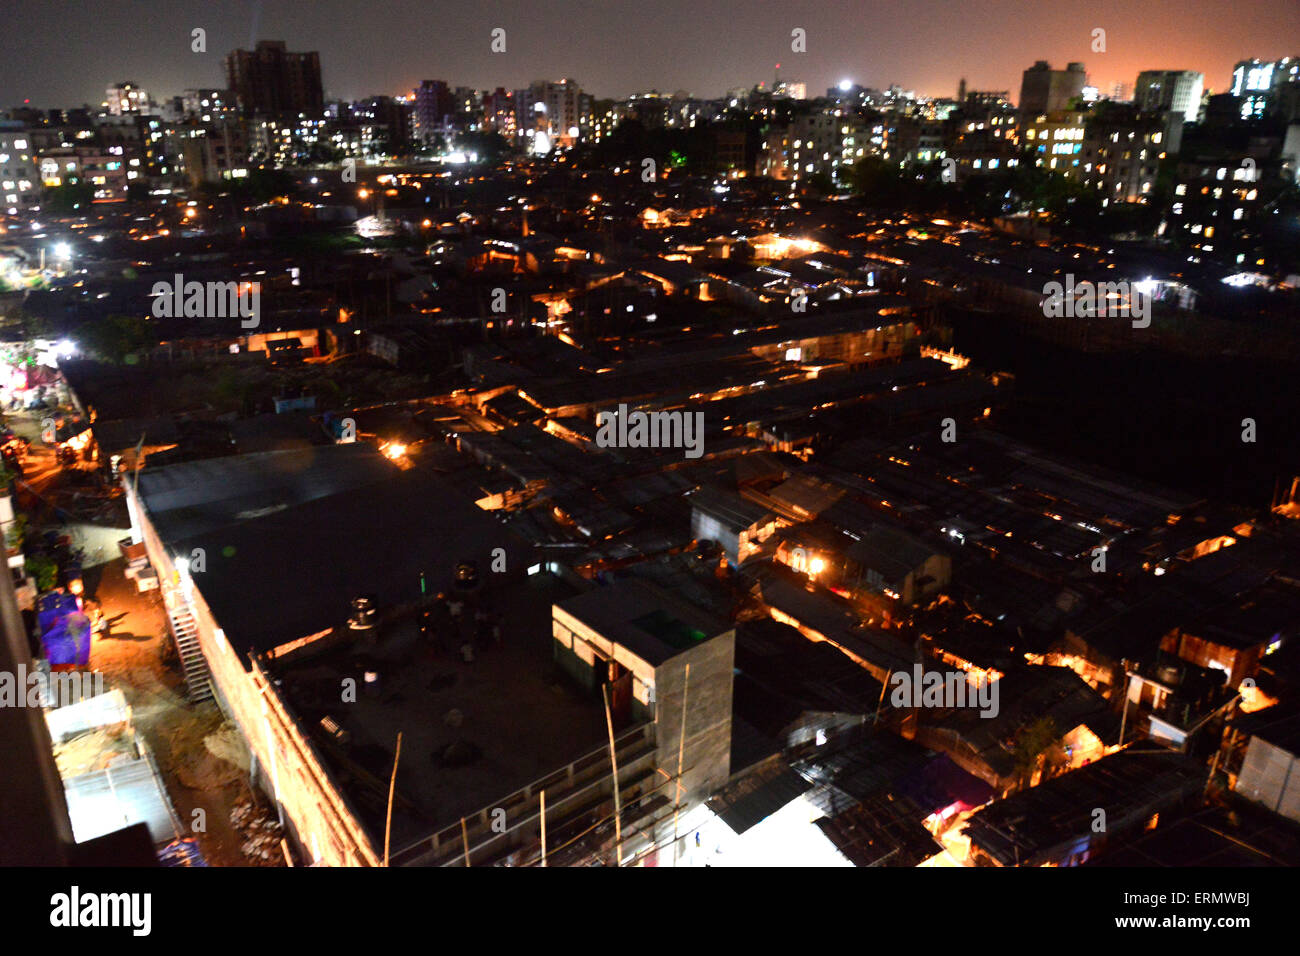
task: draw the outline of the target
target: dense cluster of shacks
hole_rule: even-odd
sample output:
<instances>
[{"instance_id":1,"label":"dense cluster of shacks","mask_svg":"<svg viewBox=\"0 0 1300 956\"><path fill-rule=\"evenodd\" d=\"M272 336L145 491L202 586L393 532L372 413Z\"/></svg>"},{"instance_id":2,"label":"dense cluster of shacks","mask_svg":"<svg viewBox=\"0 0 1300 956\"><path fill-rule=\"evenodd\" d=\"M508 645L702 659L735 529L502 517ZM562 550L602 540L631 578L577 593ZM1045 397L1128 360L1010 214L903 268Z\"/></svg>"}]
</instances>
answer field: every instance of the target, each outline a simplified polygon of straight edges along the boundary
<instances>
[{"instance_id":1,"label":"dense cluster of shacks","mask_svg":"<svg viewBox=\"0 0 1300 956\"><path fill-rule=\"evenodd\" d=\"M945 347L934 303L974 295L984 306L1038 308L1029 273L1105 269L1105 254L1046 248L950 223L866 222L855 211L809 213L784 204L746 218L683 187L648 197L676 226L616 238L551 209L552 236L477 215L421 258L383 264L403 285L403 316L362 329L311 329L398 369L452 367L452 386L419 399L332 412L286 408L286 428L230 426L216 454L271 452L357 437L478 506L527 548L531 565L589 587L630 576L648 581L736 627L730 778L708 804L739 836L796 799L821 811L815 825L843 857L858 865L1071 865L1137 846L1141 833L1232 810L1235 851L1258 861L1294 860L1290 828L1300 820L1296 701L1295 629L1300 616L1300 529L1293 504L1259 512L1217 504L1062 458L999 430L998 410L1011 400L1011 376L978 369ZM699 456L667 443L621 447L597 440L598 417L617 408L704 416ZM977 708L895 691L930 674L996 688L996 707ZM119 455L138 443L139 424L101 413L94 426ZM175 459L187 444L164 409L146 430ZM467 309L505 288L508 312ZM1168 841L1144 853L1185 864Z\"/></svg>"}]
</instances>

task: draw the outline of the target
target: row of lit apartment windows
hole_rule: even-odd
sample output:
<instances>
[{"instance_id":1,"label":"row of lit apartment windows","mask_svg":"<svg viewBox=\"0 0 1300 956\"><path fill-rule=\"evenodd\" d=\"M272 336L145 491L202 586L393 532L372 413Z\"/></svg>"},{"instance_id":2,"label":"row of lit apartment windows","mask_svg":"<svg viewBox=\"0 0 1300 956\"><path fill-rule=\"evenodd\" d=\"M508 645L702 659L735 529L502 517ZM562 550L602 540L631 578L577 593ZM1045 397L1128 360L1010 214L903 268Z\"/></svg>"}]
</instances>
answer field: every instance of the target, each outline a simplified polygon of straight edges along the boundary
<instances>
[{"instance_id":1,"label":"row of lit apartment windows","mask_svg":"<svg viewBox=\"0 0 1300 956\"><path fill-rule=\"evenodd\" d=\"M1241 206L1233 209L1232 220L1239 221L1244 218L1244 210ZM1184 203L1174 203L1172 207L1172 211L1174 215L1183 215ZM1217 210L1211 213L1211 215L1217 215Z\"/></svg>"},{"instance_id":2,"label":"row of lit apartment windows","mask_svg":"<svg viewBox=\"0 0 1300 956\"><path fill-rule=\"evenodd\" d=\"M1026 130L1026 138L1031 140L1036 139L1069 140L1083 140L1084 131L1082 127L1057 127L1057 128L1037 130L1033 128Z\"/></svg>"},{"instance_id":3,"label":"row of lit apartment windows","mask_svg":"<svg viewBox=\"0 0 1300 956\"><path fill-rule=\"evenodd\" d=\"M1258 194L1256 189L1234 189L1228 194L1242 201L1254 201ZM1187 184L1180 183L1175 188L1175 196L1187 196ZM1224 187L1215 187L1212 194L1214 199L1222 199L1224 195ZM1200 195L1211 195L1211 190L1209 186L1205 186L1200 189Z\"/></svg>"},{"instance_id":4,"label":"row of lit apartment windows","mask_svg":"<svg viewBox=\"0 0 1300 956\"><path fill-rule=\"evenodd\" d=\"M987 169L991 170L995 170L1001 167L1003 160L999 158L990 158L987 162ZM985 168L983 159L975 159L969 162L973 169L979 170ZM1013 167L1018 165L1018 159L1012 158L1005 161L1006 167Z\"/></svg>"},{"instance_id":5,"label":"row of lit apartment windows","mask_svg":"<svg viewBox=\"0 0 1300 956\"><path fill-rule=\"evenodd\" d=\"M1257 171L1254 166L1253 160L1250 160L1251 166L1242 165L1232 168L1231 178L1235 181L1255 181L1258 175ZM1214 173L1214 178L1221 181L1228 178L1228 167L1219 167ZM1211 174L1211 167L1202 167L1199 178L1209 178Z\"/></svg>"}]
</instances>

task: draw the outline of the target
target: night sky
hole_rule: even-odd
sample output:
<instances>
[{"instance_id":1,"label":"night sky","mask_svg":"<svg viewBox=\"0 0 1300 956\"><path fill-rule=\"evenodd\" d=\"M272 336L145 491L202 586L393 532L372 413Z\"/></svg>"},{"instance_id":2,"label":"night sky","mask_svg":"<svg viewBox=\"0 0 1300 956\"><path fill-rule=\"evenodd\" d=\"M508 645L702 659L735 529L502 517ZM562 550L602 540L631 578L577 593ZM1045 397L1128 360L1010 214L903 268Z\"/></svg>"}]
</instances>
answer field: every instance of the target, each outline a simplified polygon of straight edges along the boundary
<instances>
[{"instance_id":1,"label":"night sky","mask_svg":"<svg viewBox=\"0 0 1300 956\"><path fill-rule=\"evenodd\" d=\"M826 0L805 3L770 0L414 0L366 3L355 0L164 0L5 0L6 34L0 45L0 107L99 104L109 84L133 79L157 97L178 94L186 87L224 87L223 55L258 39L284 39L291 50L319 50L326 97L351 99L375 93L400 94L427 77L479 88L520 87L535 79L575 78L586 91L605 98L653 89L708 97L770 79L778 62L784 78L805 81L810 97L845 78L876 88L896 83L926 95L953 96L962 75L971 89L1007 89L1017 99L1021 71L1037 59L1049 59L1056 68L1078 59L1105 93L1113 82L1132 83L1141 68L1192 69L1205 72L1207 88L1223 91L1237 59L1300 55L1300 4L1292 0L1141 0L1065 3L1055 0ZM207 30L207 54L190 53L190 31L197 26ZM490 53L490 31L499 26L507 30L507 53ZM807 30L807 53L791 53L791 29ZM1106 29L1107 53L1092 53L1092 29Z\"/></svg>"}]
</instances>

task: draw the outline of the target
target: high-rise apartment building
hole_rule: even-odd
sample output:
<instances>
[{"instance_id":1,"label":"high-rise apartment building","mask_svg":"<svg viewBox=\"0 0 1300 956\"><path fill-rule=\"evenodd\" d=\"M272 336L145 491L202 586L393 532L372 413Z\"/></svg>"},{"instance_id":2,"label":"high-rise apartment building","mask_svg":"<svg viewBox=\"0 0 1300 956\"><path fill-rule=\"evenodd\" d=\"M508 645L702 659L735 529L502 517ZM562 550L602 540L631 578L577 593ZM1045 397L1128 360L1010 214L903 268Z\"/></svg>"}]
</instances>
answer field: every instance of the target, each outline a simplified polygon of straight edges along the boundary
<instances>
[{"instance_id":1,"label":"high-rise apartment building","mask_svg":"<svg viewBox=\"0 0 1300 956\"><path fill-rule=\"evenodd\" d=\"M28 131L18 122L0 121L0 197L3 201L3 209L12 216L40 203L41 182L38 177L35 151Z\"/></svg>"},{"instance_id":2,"label":"high-rise apartment building","mask_svg":"<svg viewBox=\"0 0 1300 956\"><path fill-rule=\"evenodd\" d=\"M1245 60L1237 63L1233 70L1230 94L1239 100L1240 115L1242 119L1260 118L1268 111L1279 113L1288 120L1300 118L1300 57L1287 57L1276 61Z\"/></svg>"},{"instance_id":3,"label":"high-rise apartment building","mask_svg":"<svg viewBox=\"0 0 1300 956\"><path fill-rule=\"evenodd\" d=\"M1082 96L1087 77L1083 63L1071 61L1064 70L1053 70L1048 62L1041 59L1023 73L1019 107L1023 115L1039 114L1067 110L1071 108L1073 101Z\"/></svg>"},{"instance_id":4,"label":"high-rise apartment building","mask_svg":"<svg viewBox=\"0 0 1300 956\"><path fill-rule=\"evenodd\" d=\"M430 145L438 134L445 128L456 109L453 93L448 84L442 80L425 80L413 92L412 122L414 139L425 146Z\"/></svg>"},{"instance_id":5,"label":"high-rise apartment building","mask_svg":"<svg viewBox=\"0 0 1300 956\"><path fill-rule=\"evenodd\" d=\"M230 90L208 89L186 89L181 96L181 109L183 117L192 117L204 123L231 116L239 111Z\"/></svg>"},{"instance_id":6,"label":"high-rise apartment building","mask_svg":"<svg viewBox=\"0 0 1300 956\"><path fill-rule=\"evenodd\" d=\"M107 88L105 103L110 115L118 115L149 112L151 103L148 93L137 84L133 82L122 82Z\"/></svg>"},{"instance_id":7,"label":"high-rise apartment building","mask_svg":"<svg viewBox=\"0 0 1300 956\"><path fill-rule=\"evenodd\" d=\"M1147 202L1154 194L1161 162L1170 155L1178 153L1182 139L1183 112L1177 109L1143 111L1135 105L1107 103L1098 107L1086 118L1079 165L1071 168L1073 177L1089 188L1096 190L1104 207L1117 202Z\"/></svg>"},{"instance_id":8,"label":"high-rise apartment building","mask_svg":"<svg viewBox=\"0 0 1300 956\"><path fill-rule=\"evenodd\" d=\"M1148 70L1140 73L1135 84L1134 104L1140 109L1146 111L1175 111L1182 115L1184 122L1196 122L1199 114L1204 83L1204 74L1194 71Z\"/></svg>"},{"instance_id":9,"label":"high-rise apartment building","mask_svg":"<svg viewBox=\"0 0 1300 956\"><path fill-rule=\"evenodd\" d=\"M287 52L285 41L259 41L253 51L235 50L228 54L225 62L228 88L234 93L240 109L246 115L280 116L287 114L318 114L324 109L319 52Z\"/></svg>"},{"instance_id":10,"label":"high-rise apartment building","mask_svg":"<svg viewBox=\"0 0 1300 956\"><path fill-rule=\"evenodd\" d=\"M514 96L503 88L499 87L484 97L484 113L486 126L508 138L513 138L517 129Z\"/></svg>"},{"instance_id":11,"label":"high-rise apartment building","mask_svg":"<svg viewBox=\"0 0 1300 956\"><path fill-rule=\"evenodd\" d=\"M536 81L526 88L515 91L515 114L520 134L531 139L534 152L547 152L555 146L570 147L581 135L584 123L589 123L590 98L584 95L578 83L570 78L557 81Z\"/></svg>"},{"instance_id":12,"label":"high-rise apartment building","mask_svg":"<svg viewBox=\"0 0 1300 956\"><path fill-rule=\"evenodd\" d=\"M1073 178L1075 170L1080 166L1080 157L1085 130L1085 112L1077 110L1062 110L1036 114L1025 114L1022 110L1020 135L1022 144L1032 153L1035 165Z\"/></svg>"}]
</instances>

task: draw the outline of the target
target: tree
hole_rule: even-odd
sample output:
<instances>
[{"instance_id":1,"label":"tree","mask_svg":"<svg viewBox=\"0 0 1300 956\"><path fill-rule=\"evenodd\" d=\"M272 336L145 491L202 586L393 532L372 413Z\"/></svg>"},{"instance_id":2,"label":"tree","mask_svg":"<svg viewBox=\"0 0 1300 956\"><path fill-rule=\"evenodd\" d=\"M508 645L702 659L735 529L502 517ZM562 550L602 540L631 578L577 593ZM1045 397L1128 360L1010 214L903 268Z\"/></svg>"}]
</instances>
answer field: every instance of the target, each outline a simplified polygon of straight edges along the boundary
<instances>
[{"instance_id":1,"label":"tree","mask_svg":"<svg viewBox=\"0 0 1300 956\"><path fill-rule=\"evenodd\" d=\"M446 151L447 144L445 138L439 133L428 134L426 139L416 144L414 150L415 154L422 157L431 157L439 155Z\"/></svg>"},{"instance_id":2,"label":"tree","mask_svg":"<svg viewBox=\"0 0 1300 956\"><path fill-rule=\"evenodd\" d=\"M470 131L461 133L456 136L457 148L468 154L474 154L478 160L487 163L493 163L509 152L511 147L500 133L493 131Z\"/></svg>"},{"instance_id":3,"label":"tree","mask_svg":"<svg viewBox=\"0 0 1300 956\"><path fill-rule=\"evenodd\" d=\"M122 364L128 357L149 345L151 338L146 320L134 316L112 315L92 321L81 327L75 334L82 351L92 353L113 364Z\"/></svg>"},{"instance_id":4,"label":"tree","mask_svg":"<svg viewBox=\"0 0 1300 956\"><path fill-rule=\"evenodd\" d=\"M1045 759L1060 737L1053 718L1045 716L1022 727L1016 735L1013 750L1013 757L1022 780L1022 786L1028 786L1032 780L1034 772L1043 766Z\"/></svg>"},{"instance_id":5,"label":"tree","mask_svg":"<svg viewBox=\"0 0 1300 956\"><path fill-rule=\"evenodd\" d=\"M150 190L147 183L138 179L128 182L126 192L128 201L132 203L148 203L150 196Z\"/></svg>"},{"instance_id":6,"label":"tree","mask_svg":"<svg viewBox=\"0 0 1300 956\"><path fill-rule=\"evenodd\" d=\"M9 320L6 325L12 324L22 329L24 339L51 338L56 336L57 328L54 322L46 315L32 313L24 310L9 316Z\"/></svg>"},{"instance_id":7,"label":"tree","mask_svg":"<svg viewBox=\"0 0 1300 956\"><path fill-rule=\"evenodd\" d=\"M20 549L25 539L28 521L27 516L22 514L17 514L5 533L5 542L7 547L11 549Z\"/></svg>"},{"instance_id":8,"label":"tree","mask_svg":"<svg viewBox=\"0 0 1300 956\"><path fill-rule=\"evenodd\" d=\"M202 183L197 190L206 201L214 201L223 196L229 196L236 204L264 203L278 196L294 197L300 189L293 174L286 170L266 168L255 168L244 178L225 180L219 183Z\"/></svg>"},{"instance_id":9,"label":"tree","mask_svg":"<svg viewBox=\"0 0 1300 956\"><path fill-rule=\"evenodd\" d=\"M295 162L299 166L317 166L338 164L346 157L343 150L328 144L318 142L312 144L298 153Z\"/></svg>"},{"instance_id":10,"label":"tree","mask_svg":"<svg viewBox=\"0 0 1300 956\"><path fill-rule=\"evenodd\" d=\"M252 200L262 203L281 195L292 197L298 192L297 182L293 174L285 170L277 169L260 168L250 171L243 181Z\"/></svg>"},{"instance_id":11,"label":"tree","mask_svg":"<svg viewBox=\"0 0 1300 956\"><path fill-rule=\"evenodd\" d=\"M822 171L814 174L807 179L804 184L805 190L815 197L824 197L834 193L836 189L834 181L829 173Z\"/></svg>"},{"instance_id":12,"label":"tree","mask_svg":"<svg viewBox=\"0 0 1300 956\"><path fill-rule=\"evenodd\" d=\"M58 577L58 565L54 560L45 555L34 555L27 558L25 562L27 572L35 581L38 592L45 592L55 587Z\"/></svg>"},{"instance_id":13,"label":"tree","mask_svg":"<svg viewBox=\"0 0 1300 956\"><path fill-rule=\"evenodd\" d=\"M73 177L57 187L46 188L42 203L44 209L57 215L66 215L90 206L94 199L95 190L93 185Z\"/></svg>"},{"instance_id":14,"label":"tree","mask_svg":"<svg viewBox=\"0 0 1300 956\"><path fill-rule=\"evenodd\" d=\"M898 166L880 157L868 156L854 165L849 175L849 180L855 193L869 206L887 208L900 208L906 205L906 186Z\"/></svg>"}]
</instances>

